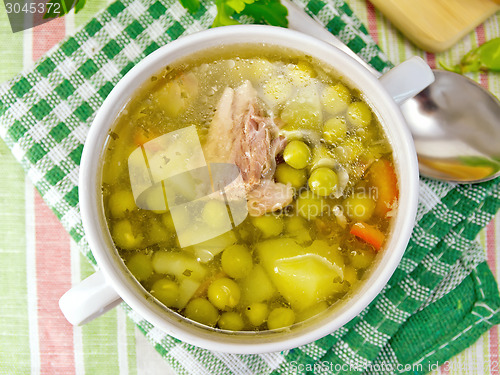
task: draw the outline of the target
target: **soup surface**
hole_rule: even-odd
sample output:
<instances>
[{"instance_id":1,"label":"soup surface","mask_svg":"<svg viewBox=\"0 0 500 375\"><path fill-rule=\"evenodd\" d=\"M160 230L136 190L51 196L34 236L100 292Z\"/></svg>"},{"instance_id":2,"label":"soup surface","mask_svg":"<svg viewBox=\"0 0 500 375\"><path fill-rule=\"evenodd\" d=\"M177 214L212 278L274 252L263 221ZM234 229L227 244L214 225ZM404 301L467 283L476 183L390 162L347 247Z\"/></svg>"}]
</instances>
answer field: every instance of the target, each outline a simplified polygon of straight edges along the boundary
<instances>
[{"instance_id":1,"label":"soup surface","mask_svg":"<svg viewBox=\"0 0 500 375\"><path fill-rule=\"evenodd\" d=\"M331 69L293 51L264 45L245 45L206 52L168 66L151 77L122 110L109 136L103 163L102 186L104 210L111 236L127 267L144 288L166 306L199 323L230 331L280 329L314 316L348 296L366 273L379 251L383 250L397 206L398 188L390 146L376 117L361 95Z\"/></svg>"}]
</instances>

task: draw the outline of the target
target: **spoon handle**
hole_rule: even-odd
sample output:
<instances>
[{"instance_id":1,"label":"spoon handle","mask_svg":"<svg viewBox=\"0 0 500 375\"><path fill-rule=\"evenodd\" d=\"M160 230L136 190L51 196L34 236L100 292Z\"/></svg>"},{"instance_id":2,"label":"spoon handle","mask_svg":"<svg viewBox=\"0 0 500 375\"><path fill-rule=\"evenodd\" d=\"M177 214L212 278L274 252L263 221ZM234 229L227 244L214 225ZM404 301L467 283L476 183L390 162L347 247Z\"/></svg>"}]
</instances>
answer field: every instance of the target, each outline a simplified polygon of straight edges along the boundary
<instances>
[{"instance_id":1,"label":"spoon handle","mask_svg":"<svg viewBox=\"0 0 500 375\"><path fill-rule=\"evenodd\" d=\"M377 77L383 75L362 59L340 40L323 27L320 23L306 13L299 7L290 1L288 0L282 0L282 4L288 9L288 14L289 28L317 38L338 48L353 58L371 72L371 73Z\"/></svg>"}]
</instances>

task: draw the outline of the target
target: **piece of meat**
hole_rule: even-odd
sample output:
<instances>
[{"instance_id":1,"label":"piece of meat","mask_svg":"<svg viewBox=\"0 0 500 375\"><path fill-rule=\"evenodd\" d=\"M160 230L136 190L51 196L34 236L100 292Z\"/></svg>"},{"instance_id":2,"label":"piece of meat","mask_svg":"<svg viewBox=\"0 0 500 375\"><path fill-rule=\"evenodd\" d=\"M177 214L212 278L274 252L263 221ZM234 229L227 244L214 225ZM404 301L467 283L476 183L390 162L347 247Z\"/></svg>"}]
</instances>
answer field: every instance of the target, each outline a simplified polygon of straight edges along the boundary
<instances>
[{"instance_id":1,"label":"piece of meat","mask_svg":"<svg viewBox=\"0 0 500 375\"><path fill-rule=\"evenodd\" d=\"M205 157L211 162L231 162L232 154L232 150L236 133L232 130L234 125L232 116L233 114L232 106L234 98L234 90L228 86L224 91L219 102L210 126L204 150ZM224 135L224 141L221 141L222 135Z\"/></svg>"},{"instance_id":2,"label":"piece of meat","mask_svg":"<svg viewBox=\"0 0 500 375\"><path fill-rule=\"evenodd\" d=\"M257 101L257 92L248 80L236 89L226 88L219 102L210 127L204 150L207 161L211 163L233 163L238 167L242 177L238 183L244 186L231 184L226 192L228 200L240 198L242 190L246 195L249 202L251 197L253 205L267 208L260 214L284 207L284 202L290 203L293 198L293 191L272 181L276 166L276 155L282 151L286 145L286 138L277 135L279 129L272 118L264 116L259 109ZM250 215L258 210L249 207ZM258 190L265 185L265 190ZM262 199L262 204L257 201ZM277 208L271 210L272 206Z\"/></svg>"},{"instance_id":3,"label":"piece of meat","mask_svg":"<svg viewBox=\"0 0 500 375\"><path fill-rule=\"evenodd\" d=\"M278 136L272 140L270 148L270 155L273 156L268 159L263 169L262 174L263 178L273 178L276 168L276 158L284 149L287 143L287 139L283 136Z\"/></svg>"},{"instance_id":4,"label":"piece of meat","mask_svg":"<svg viewBox=\"0 0 500 375\"><path fill-rule=\"evenodd\" d=\"M218 104L209 129L207 140L205 147L205 154L208 159L213 162L234 162L235 155L234 150L236 144L240 142L240 137L244 130L245 120L248 116L251 110L255 111L257 93L249 81L247 81L236 89L228 87L225 89Z\"/></svg>"}]
</instances>

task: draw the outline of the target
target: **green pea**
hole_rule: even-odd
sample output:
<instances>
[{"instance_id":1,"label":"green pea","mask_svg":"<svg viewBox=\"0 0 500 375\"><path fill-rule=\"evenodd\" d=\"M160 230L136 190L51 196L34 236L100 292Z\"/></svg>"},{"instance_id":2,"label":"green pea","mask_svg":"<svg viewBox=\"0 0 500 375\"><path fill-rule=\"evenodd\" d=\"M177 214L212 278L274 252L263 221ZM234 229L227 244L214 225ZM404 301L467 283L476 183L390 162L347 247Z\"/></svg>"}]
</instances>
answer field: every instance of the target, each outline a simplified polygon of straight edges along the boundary
<instances>
[{"instance_id":1,"label":"green pea","mask_svg":"<svg viewBox=\"0 0 500 375\"><path fill-rule=\"evenodd\" d=\"M226 312L222 313L218 322L219 329L220 328L225 330L238 331L242 330L244 326L244 322L243 319L239 313L232 311L230 312Z\"/></svg>"},{"instance_id":2,"label":"green pea","mask_svg":"<svg viewBox=\"0 0 500 375\"><path fill-rule=\"evenodd\" d=\"M172 280L163 278L158 280L152 285L151 294L155 297L167 307L171 307L176 304L179 297L179 287L177 283Z\"/></svg>"},{"instance_id":3,"label":"green pea","mask_svg":"<svg viewBox=\"0 0 500 375\"><path fill-rule=\"evenodd\" d=\"M372 113L369 107L366 103L362 102L354 102L349 105L347 111L347 120L353 125L357 127L365 127L371 122L372 118Z\"/></svg>"},{"instance_id":4,"label":"green pea","mask_svg":"<svg viewBox=\"0 0 500 375\"><path fill-rule=\"evenodd\" d=\"M267 304L262 302L257 302L249 305L245 310L245 314L251 324L256 327L262 325L267 319L269 313L269 309Z\"/></svg>"},{"instance_id":5,"label":"green pea","mask_svg":"<svg viewBox=\"0 0 500 375\"><path fill-rule=\"evenodd\" d=\"M161 214L168 211L168 204L162 184L158 183L153 186L140 195L138 199L138 204L140 208L150 210L155 213Z\"/></svg>"},{"instance_id":6,"label":"green pea","mask_svg":"<svg viewBox=\"0 0 500 375\"><path fill-rule=\"evenodd\" d=\"M315 193L321 196L326 197L333 193L337 187L338 181L338 177L336 173L332 170L325 167L321 167L314 170L310 175L308 183L311 190Z\"/></svg>"},{"instance_id":7,"label":"green pea","mask_svg":"<svg viewBox=\"0 0 500 375\"><path fill-rule=\"evenodd\" d=\"M347 126L346 121L344 117L335 117L326 121L323 127L323 139L330 144L334 144L346 136L347 130Z\"/></svg>"},{"instance_id":8,"label":"green pea","mask_svg":"<svg viewBox=\"0 0 500 375\"><path fill-rule=\"evenodd\" d=\"M240 299L240 289L238 285L232 280L228 278L221 278L212 282L208 288L208 292L207 293L209 301L216 307L220 310L226 310L235 307L238 303Z\"/></svg>"},{"instance_id":9,"label":"green pea","mask_svg":"<svg viewBox=\"0 0 500 375\"><path fill-rule=\"evenodd\" d=\"M250 78L248 79L255 81L261 81L267 77L270 77L274 69L273 64L269 61L265 59L256 59L251 61L247 70L248 74Z\"/></svg>"},{"instance_id":10,"label":"green pea","mask_svg":"<svg viewBox=\"0 0 500 375\"><path fill-rule=\"evenodd\" d=\"M338 114L346 109L351 100L351 95L349 89L341 83L339 83L333 86L328 86L323 90L322 95L322 102L325 110L329 113L334 115Z\"/></svg>"},{"instance_id":11,"label":"green pea","mask_svg":"<svg viewBox=\"0 0 500 375\"><path fill-rule=\"evenodd\" d=\"M325 207L323 200L317 195L315 195L312 191L306 190L301 192L299 196L296 201L296 209L298 214L304 218L308 220L313 219L322 214Z\"/></svg>"},{"instance_id":12,"label":"green pea","mask_svg":"<svg viewBox=\"0 0 500 375\"><path fill-rule=\"evenodd\" d=\"M351 265L356 269L365 269L369 267L372 263L375 256L375 252L370 250L361 250L359 249L352 252L350 260L351 260Z\"/></svg>"},{"instance_id":13,"label":"green pea","mask_svg":"<svg viewBox=\"0 0 500 375\"><path fill-rule=\"evenodd\" d=\"M150 258L146 254L142 253L135 253L126 263L127 267L134 276L138 281L143 281L149 278L153 273L153 269Z\"/></svg>"},{"instance_id":14,"label":"green pea","mask_svg":"<svg viewBox=\"0 0 500 375\"><path fill-rule=\"evenodd\" d=\"M256 82L262 82L271 77L274 70L275 69L272 63L266 60L262 59L252 59L250 60L241 60L227 71L228 77L233 81L237 82L241 82L249 80L253 83Z\"/></svg>"},{"instance_id":15,"label":"green pea","mask_svg":"<svg viewBox=\"0 0 500 375\"><path fill-rule=\"evenodd\" d=\"M264 97L272 103L276 104L280 104L284 102L291 94L293 88L290 80L282 76L274 76L269 81L264 84L263 89Z\"/></svg>"},{"instance_id":16,"label":"green pea","mask_svg":"<svg viewBox=\"0 0 500 375\"><path fill-rule=\"evenodd\" d=\"M133 195L130 191L126 190L121 190L111 194L108 201L108 205L110 212L111 216L115 218L121 218L125 217L126 213L130 212L136 208L135 201Z\"/></svg>"},{"instance_id":17,"label":"green pea","mask_svg":"<svg viewBox=\"0 0 500 375\"><path fill-rule=\"evenodd\" d=\"M211 199L204 205L202 215L203 221L208 224L212 228L223 228L228 225L230 225L230 220L228 214L227 208L224 202L219 200Z\"/></svg>"},{"instance_id":18,"label":"green pea","mask_svg":"<svg viewBox=\"0 0 500 375\"><path fill-rule=\"evenodd\" d=\"M311 157L311 151L307 144L301 141L295 140L288 143L283 152L283 157L286 163L290 166L296 169L301 169L305 168L308 164Z\"/></svg>"},{"instance_id":19,"label":"green pea","mask_svg":"<svg viewBox=\"0 0 500 375\"><path fill-rule=\"evenodd\" d=\"M252 224L260 230L264 238L274 237L279 235L283 231L284 227L284 223L282 217L271 214L260 216L255 217L251 217Z\"/></svg>"},{"instance_id":20,"label":"green pea","mask_svg":"<svg viewBox=\"0 0 500 375\"><path fill-rule=\"evenodd\" d=\"M289 235L293 235L297 232L302 231L307 231L308 229L308 225L306 221L302 217L298 216L290 216L286 218L286 231Z\"/></svg>"},{"instance_id":21,"label":"green pea","mask_svg":"<svg viewBox=\"0 0 500 375\"><path fill-rule=\"evenodd\" d=\"M175 233L176 231L172 217L170 212L168 212L161 215L161 220L165 227L166 227L167 231L171 233Z\"/></svg>"},{"instance_id":22,"label":"green pea","mask_svg":"<svg viewBox=\"0 0 500 375\"><path fill-rule=\"evenodd\" d=\"M146 241L146 245L149 246L153 244L165 242L170 240L171 232L167 231L165 227L158 221L154 220L151 220L148 225L147 232Z\"/></svg>"},{"instance_id":23,"label":"green pea","mask_svg":"<svg viewBox=\"0 0 500 375\"><path fill-rule=\"evenodd\" d=\"M350 286L352 286L357 283L358 279L357 273L356 269L352 266L345 266L343 270L344 280L348 282Z\"/></svg>"},{"instance_id":24,"label":"green pea","mask_svg":"<svg viewBox=\"0 0 500 375\"><path fill-rule=\"evenodd\" d=\"M305 185L307 181L307 175L305 169L296 169L285 163L282 163L277 166L275 174L276 181L285 184L290 184L293 188L298 189Z\"/></svg>"},{"instance_id":25,"label":"green pea","mask_svg":"<svg viewBox=\"0 0 500 375\"><path fill-rule=\"evenodd\" d=\"M286 68L288 75L291 79L291 80L295 85L299 85L303 86L311 83L311 79L316 76L316 73L309 63L301 61L296 64L289 64Z\"/></svg>"},{"instance_id":26,"label":"green pea","mask_svg":"<svg viewBox=\"0 0 500 375\"><path fill-rule=\"evenodd\" d=\"M253 262L252 257L246 246L239 244L234 245L230 246L223 251L221 258L221 265L224 272L228 275L234 278L241 278L247 276L251 270L253 266Z\"/></svg>"},{"instance_id":27,"label":"green pea","mask_svg":"<svg viewBox=\"0 0 500 375\"><path fill-rule=\"evenodd\" d=\"M368 194L362 193L355 193L350 196L344 200L343 205L346 213L349 218L354 220L361 221L366 221L370 219L375 209L376 203Z\"/></svg>"},{"instance_id":28,"label":"green pea","mask_svg":"<svg viewBox=\"0 0 500 375\"><path fill-rule=\"evenodd\" d=\"M113 224L111 232L113 240L117 246L123 249L131 250L139 248L142 244L144 237L141 235L134 235L132 228L132 225L129 220L123 219Z\"/></svg>"},{"instance_id":29,"label":"green pea","mask_svg":"<svg viewBox=\"0 0 500 375\"><path fill-rule=\"evenodd\" d=\"M207 300L203 298L197 298L190 301L187 305L184 311L184 314L187 318L209 326L215 326L219 318L219 314L216 308Z\"/></svg>"},{"instance_id":30,"label":"green pea","mask_svg":"<svg viewBox=\"0 0 500 375\"><path fill-rule=\"evenodd\" d=\"M295 322L295 314L293 310L289 308L284 307L280 307L272 310L269 315L267 321L267 325L270 330L282 328L290 326Z\"/></svg>"},{"instance_id":31,"label":"green pea","mask_svg":"<svg viewBox=\"0 0 500 375\"><path fill-rule=\"evenodd\" d=\"M289 130L308 129L319 130L322 120L322 114L319 106L317 106L313 103L305 101L300 101L291 101L286 105L281 113L281 119L286 123L285 129Z\"/></svg>"}]
</instances>

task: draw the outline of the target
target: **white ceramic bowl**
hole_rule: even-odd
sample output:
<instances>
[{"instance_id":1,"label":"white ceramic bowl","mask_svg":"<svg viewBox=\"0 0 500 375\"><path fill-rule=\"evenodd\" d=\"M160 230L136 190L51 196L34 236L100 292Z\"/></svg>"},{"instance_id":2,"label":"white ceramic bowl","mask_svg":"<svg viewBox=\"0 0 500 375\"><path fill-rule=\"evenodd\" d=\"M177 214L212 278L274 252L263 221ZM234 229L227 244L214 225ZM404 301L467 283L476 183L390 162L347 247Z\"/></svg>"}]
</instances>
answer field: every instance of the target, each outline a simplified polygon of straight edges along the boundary
<instances>
[{"instance_id":1,"label":"white ceramic bowl","mask_svg":"<svg viewBox=\"0 0 500 375\"><path fill-rule=\"evenodd\" d=\"M236 353L258 353L279 351L299 346L320 338L341 327L357 315L373 300L386 284L399 263L407 245L413 227L417 204L418 188L418 171L414 145L399 108L393 98L406 91L406 96L411 96L433 81L429 75L430 69L419 61L414 61L402 69L394 68L383 84L356 61L340 50L312 37L291 30L266 26L230 26L201 32L180 39L161 48L147 57L125 75L108 96L98 113L89 131L81 161L79 190L81 212L86 236L99 267L100 271L73 288L61 298L60 305L68 320L74 324L82 324L99 315L123 300L147 320L167 333L188 343L212 350ZM368 277L349 300L330 309L319 317L284 331L241 332L230 334L196 324L167 309L150 296L129 273L114 247L106 226L101 195L101 176L103 151L106 140L116 118L129 99L142 84L166 65L195 52L222 45L263 42L291 48L312 56L330 65L347 80L351 86L360 90L378 117L393 147L400 192L398 213L393 222L392 231L384 251L380 253Z\"/></svg>"}]
</instances>

